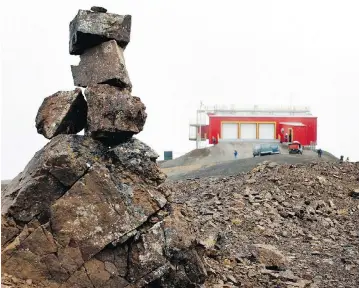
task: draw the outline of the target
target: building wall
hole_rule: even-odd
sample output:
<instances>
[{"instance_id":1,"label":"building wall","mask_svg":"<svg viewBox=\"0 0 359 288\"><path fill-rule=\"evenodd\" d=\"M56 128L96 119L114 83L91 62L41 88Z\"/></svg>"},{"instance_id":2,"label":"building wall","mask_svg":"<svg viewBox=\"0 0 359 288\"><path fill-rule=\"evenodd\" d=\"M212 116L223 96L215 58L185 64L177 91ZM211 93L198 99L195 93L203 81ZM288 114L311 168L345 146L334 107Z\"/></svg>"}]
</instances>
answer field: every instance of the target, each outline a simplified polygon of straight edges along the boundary
<instances>
[{"instance_id":1,"label":"building wall","mask_svg":"<svg viewBox=\"0 0 359 288\"><path fill-rule=\"evenodd\" d=\"M298 122L303 123L307 127L301 127L295 126L294 135L294 139L295 141L298 134L298 140L304 145L309 145L311 141L317 142L317 117L213 117L209 116L209 127L208 134L209 143L212 144L212 136L221 138L221 127L222 122L243 123L243 122L254 123L268 123L275 122L276 135L280 134L281 127L280 122Z\"/></svg>"},{"instance_id":2,"label":"building wall","mask_svg":"<svg viewBox=\"0 0 359 288\"><path fill-rule=\"evenodd\" d=\"M308 129L307 126L296 126L284 125L280 124L280 129L278 130L284 129L284 134L280 136L282 136L282 140L284 143L284 136L287 132L289 137L289 128L292 128L293 133L292 136L293 136L292 141L299 141L301 144L305 145L309 145L310 144L310 140L308 144L308 132L307 134Z\"/></svg>"}]
</instances>

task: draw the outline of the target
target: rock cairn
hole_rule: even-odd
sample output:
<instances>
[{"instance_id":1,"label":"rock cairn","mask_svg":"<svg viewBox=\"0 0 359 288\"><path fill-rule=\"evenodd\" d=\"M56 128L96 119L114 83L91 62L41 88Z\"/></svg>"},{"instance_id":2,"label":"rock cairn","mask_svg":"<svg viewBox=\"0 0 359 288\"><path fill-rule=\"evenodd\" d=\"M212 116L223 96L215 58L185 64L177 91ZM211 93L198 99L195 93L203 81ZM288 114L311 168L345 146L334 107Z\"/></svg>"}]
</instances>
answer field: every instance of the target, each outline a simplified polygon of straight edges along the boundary
<instances>
[{"instance_id":1,"label":"rock cairn","mask_svg":"<svg viewBox=\"0 0 359 288\"><path fill-rule=\"evenodd\" d=\"M85 87L84 95L80 88L70 91L60 91L46 98L39 109L36 119L36 130L51 141L38 151L25 168L8 186L2 194L2 221L1 225L2 273L5 279L13 279L11 288L24 281L38 287L195 287L205 281L206 272L191 229L178 209L170 205L168 191L161 186L166 177L159 169L156 162L158 156L150 147L131 136L142 131L146 118L145 106L138 97L131 96L132 85L126 69L123 52L130 40L131 16L111 14L101 7L92 7L91 11L80 10L70 24L70 55L80 55L81 60L78 66L71 67L75 86ZM83 129L87 132L84 136L74 135Z\"/></svg>"}]
</instances>

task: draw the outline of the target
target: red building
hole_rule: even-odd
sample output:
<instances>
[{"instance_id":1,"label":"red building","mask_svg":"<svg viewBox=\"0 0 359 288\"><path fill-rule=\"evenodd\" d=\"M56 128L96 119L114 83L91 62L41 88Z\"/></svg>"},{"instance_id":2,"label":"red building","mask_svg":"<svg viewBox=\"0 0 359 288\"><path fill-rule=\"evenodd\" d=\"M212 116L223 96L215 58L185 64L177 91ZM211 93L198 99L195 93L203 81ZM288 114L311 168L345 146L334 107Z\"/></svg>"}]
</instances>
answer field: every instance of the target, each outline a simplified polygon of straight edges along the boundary
<instances>
[{"instance_id":1,"label":"red building","mask_svg":"<svg viewBox=\"0 0 359 288\"><path fill-rule=\"evenodd\" d=\"M213 109L205 109L199 110L199 113L204 113L208 115L208 124L204 125L191 125L197 127L197 135L195 139L190 140L202 140L208 139L210 144L213 144L213 140L220 142L225 141L285 141L285 136L287 133L288 141L298 141L304 145L312 145L316 143L317 139L317 118L311 114L309 108L305 107L291 107L286 108L280 107L264 108L254 107L250 109L236 109L232 107L232 109L225 109L221 108Z\"/></svg>"}]
</instances>

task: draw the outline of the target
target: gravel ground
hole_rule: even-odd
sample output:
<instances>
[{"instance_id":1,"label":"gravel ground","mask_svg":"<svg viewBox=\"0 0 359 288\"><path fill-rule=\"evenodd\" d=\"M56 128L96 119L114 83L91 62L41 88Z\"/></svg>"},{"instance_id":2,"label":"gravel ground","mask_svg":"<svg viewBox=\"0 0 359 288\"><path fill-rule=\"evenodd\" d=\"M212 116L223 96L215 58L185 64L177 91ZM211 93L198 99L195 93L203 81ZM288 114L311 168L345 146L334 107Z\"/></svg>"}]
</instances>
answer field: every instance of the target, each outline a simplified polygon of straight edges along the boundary
<instances>
[{"instance_id":1,"label":"gravel ground","mask_svg":"<svg viewBox=\"0 0 359 288\"><path fill-rule=\"evenodd\" d=\"M287 164L306 163L318 160L318 156L314 151L308 150L304 150L303 155L289 155L286 144L280 145L281 154L277 155L257 157L253 158L252 151L254 143L248 142L237 142L233 143L222 143L209 147L200 149L196 149L178 158L168 161L161 161L159 164L164 173L168 175L168 181L181 179L214 176L219 176L234 175L241 172L246 172L251 170L259 163L265 160L275 161L282 164L289 163ZM320 160L332 162L338 160L335 156L325 152ZM234 160L233 152L235 149L239 152L238 159Z\"/></svg>"},{"instance_id":2,"label":"gravel ground","mask_svg":"<svg viewBox=\"0 0 359 288\"><path fill-rule=\"evenodd\" d=\"M168 168L162 169L168 176L168 181L192 178L199 178L213 176L228 176L238 174L238 173L250 171L260 163L266 160L270 161L274 161L281 164L290 164L309 163L315 161L331 161L333 158L330 156L324 156L320 159L310 151L305 151L303 155L291 155L287 154L273 155L251 158L234 160L230 161L226 161L221 163L213 163L209 165L203 165L201 168L198 164L196 165L182 166L174 168Z\"/></svg>"},{"instance_id":3,"label":"gravel ground","mask_svg":"<svg viewBox=\"0 0 359 288\"><path fill-rule=\"evenodd\" d=\"M254 143L248 142L234 142L232 143L220 143L216 145L205 148L193 150L186 154L182 156L172 160L163 162L159 165L163 168L167 168L179 166L187 166L197 164L204 165L208 164L221 162L226 161L233 160L234 156L234 150L238 150L238 159L253 158L253 147ZM286 149L283 149L280 145L281 152L286 154Z\"/></svg>"},{"instance_id":4,"label":"gravel ground","mask_svg":"<svg viewBox=\"0 0 359 288\"><path fill-rule=\"evenodd\" d=\"M178 205L196 234L198 245L202 248L208 276L205 287L281 287L324 288L359 287L359 165L354 163L329 163L323 161L316 163L278 165L274 162L261 163L248 173L242 173L236 176L208 177L198 179L174 181L165 184L173 193L173 201Z\"/></svg>"}]
</instances>

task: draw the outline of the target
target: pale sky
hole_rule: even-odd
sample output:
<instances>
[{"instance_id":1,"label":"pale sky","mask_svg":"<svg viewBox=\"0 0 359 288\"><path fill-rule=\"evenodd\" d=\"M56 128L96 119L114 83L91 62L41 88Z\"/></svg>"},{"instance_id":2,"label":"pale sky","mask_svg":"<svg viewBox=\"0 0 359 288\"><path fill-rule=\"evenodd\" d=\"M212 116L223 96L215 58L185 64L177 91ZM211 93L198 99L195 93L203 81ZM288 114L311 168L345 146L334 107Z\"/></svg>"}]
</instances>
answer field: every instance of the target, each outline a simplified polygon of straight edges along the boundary
<instances>
[{"instance_id":1,"label":"pale sky","mask_svg":"<svg viewBox=\"0 0 359 288\"><path fill-rule=\"evenodd\" d=\"M173 150L175 155L187 152L195 147L195 143L188 141L188 124L201 100L208 104L262 104L289 105L292 94L292 105L311 105L313 115L318 116L318 143L320 147L338 156L342 154L352 160L359 161L358 138L359 52L359 1L268 1L203 1L195 0L147 1L124 0L118 1L12 1L2 2L1 15L2 121L1 128L1 179L9 179L16 176L39 149L48 142L35 128L35 116L44 98L60 90L70 90L74 89L70 65L78 63L80 57L68 55L69 23L77 13L78 9L88 9L93 5L102 6L112 13L133 15L131 41L125 51L126 64L133 86L133 95L139 96L147 107L148 118L144 130L137 136L152 147L162 156L164 150Z\"/></svg>"}]
</instances>

